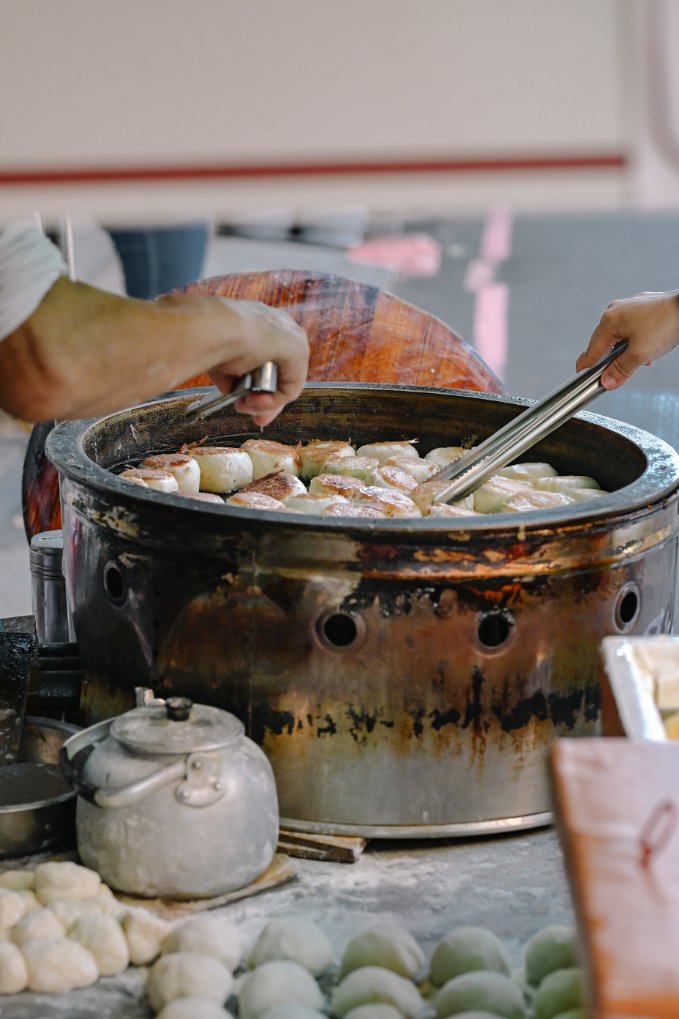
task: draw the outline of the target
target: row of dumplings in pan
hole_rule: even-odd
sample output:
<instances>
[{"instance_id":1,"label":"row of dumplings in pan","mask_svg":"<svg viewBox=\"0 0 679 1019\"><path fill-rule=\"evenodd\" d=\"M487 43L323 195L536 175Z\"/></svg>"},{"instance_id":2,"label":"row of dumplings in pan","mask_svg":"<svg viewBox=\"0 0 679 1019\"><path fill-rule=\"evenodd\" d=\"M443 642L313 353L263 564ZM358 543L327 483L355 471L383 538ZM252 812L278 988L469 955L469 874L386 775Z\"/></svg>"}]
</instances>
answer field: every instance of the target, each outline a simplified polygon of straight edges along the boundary
<instances>
[{"instance_id":1,"label":"row of dumplings in pan","mask_svg":"<svg viewBox=\"0 0 679 1019\"><path fill-rule=\"evenodd\" d=\"M294 446L266 439L249 439L239 447L186 444L177 452L147 456L140 466L123 470L119 476L132 483L193 498L252 509L284 511L335 517L385 518L390 517L443 517L538 510L588 500L604 493L595 479L582 475L561 475L548 463L523 463L504 468L469 496L451 504L436 501L447 482L433 478L446 465L466 452L460 446L438 447L420 457L415 440L374 442L357 447L342 440L316 440Z\"/></svg>"}]
</instances>

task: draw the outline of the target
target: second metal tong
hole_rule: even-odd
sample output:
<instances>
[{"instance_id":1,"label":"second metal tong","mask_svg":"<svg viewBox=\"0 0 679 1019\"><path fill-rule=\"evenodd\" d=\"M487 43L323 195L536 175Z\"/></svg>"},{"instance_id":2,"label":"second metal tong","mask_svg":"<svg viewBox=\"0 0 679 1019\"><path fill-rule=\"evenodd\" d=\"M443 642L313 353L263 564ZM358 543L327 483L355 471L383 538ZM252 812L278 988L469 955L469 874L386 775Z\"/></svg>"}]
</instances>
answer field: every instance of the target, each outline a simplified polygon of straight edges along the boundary
<instances>
[{"instance_id":1,"label":"second metal tong","mask_svg":"<svg viewBox=\"0 0 679 1019\"><path fill-rule=\"evenodd\" d=\"M528 408L478 445L445 467L430 479L435 481L449 480L451 484L437 495L435 502L448 502L460 500L480 486L494 473L514 460L521 454L556 429L586 404L605 391L599 380L605 369L627 346L627 341L621 341L593 366L583 370L544 398Z\"/></svg>"},{"instance_id":2,"label":"second metal tong","mask_svg":"<svg viewBox=\"0 0 679 1019\"><path fill-rule=\"evenodd\" d=\"M240 398L252 392L276 393L277 387L277 365L273 362L267 361L260 367L237 380L232 390L228 393L209 394L189 406L186 412L186 419L191 422L198 421L235 402Z\"/></svg>"}]
</instances>

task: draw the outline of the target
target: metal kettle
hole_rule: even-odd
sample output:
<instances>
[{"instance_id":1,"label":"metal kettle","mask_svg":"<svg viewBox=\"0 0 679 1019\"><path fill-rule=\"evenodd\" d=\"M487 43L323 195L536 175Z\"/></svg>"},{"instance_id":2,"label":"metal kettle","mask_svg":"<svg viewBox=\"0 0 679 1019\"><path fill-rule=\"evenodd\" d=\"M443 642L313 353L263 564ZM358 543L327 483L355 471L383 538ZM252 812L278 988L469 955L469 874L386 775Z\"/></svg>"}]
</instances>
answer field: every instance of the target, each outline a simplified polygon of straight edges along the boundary
<instances>
[{"instance_id":1,"label":"metal kettle","mask_svg":"<svg viewBox=\"0 0 679 1019\"><path fill-rule=\"evenodd\" d=\"M134 895L183 899L210 897L244 887L265 871L273 859L278 837L278 801L272 769L263 751L245 735L241 721L223 710L176 697L132 710L88 728L64 743L60 765L77 791L76 830L78 852L84 864L98 871L111 888Z\"/></svg>"}]
</instances>

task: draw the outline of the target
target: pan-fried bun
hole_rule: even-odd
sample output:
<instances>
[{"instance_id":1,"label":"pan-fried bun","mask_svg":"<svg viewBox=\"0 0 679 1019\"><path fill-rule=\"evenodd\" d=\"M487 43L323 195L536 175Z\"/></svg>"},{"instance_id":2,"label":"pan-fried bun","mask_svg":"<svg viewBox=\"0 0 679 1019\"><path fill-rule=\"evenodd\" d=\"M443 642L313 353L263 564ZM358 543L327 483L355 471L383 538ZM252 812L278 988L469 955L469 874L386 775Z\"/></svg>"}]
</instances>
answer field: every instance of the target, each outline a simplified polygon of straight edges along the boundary
<instances>
[{"instance_id":1,"label":"pan-fried bun","mask_svg":"<svg viewBox=\"0 0 679 1019\"><path fill-rule=\"evenodd\" d=\"M300 474L300 455L296 447L291 446L271 440L261 439L249 439L242 444L241 449L250 456L253 467L253 476L251 480L256 480L275 471L281 470L296 476Z\"/></svg>"},{"instance_id":2,"label":"pan-fried bun","mask_svg":"<svg viewBox=\"0 0 679 1019\"><path fill-rule=\"evenodd\" d=\"M292 495L306 493L306 489L302 481L297 477L284 471L275 471L254 481L240 489L240 493L259 492L281 501Z\"/></svg>"},{"instance_id":3,"label":"pan-fried bun","mask_svg":"<svg viewBox=\"0 0 679 1019\"><path fill-rule=\"evenodd\" d=\"M213 493L224 493L233 491L247 484L253 480L253 472L252 461L249 455L240 448L234 447L205 446L195 446L192 450L192 456L197 460L200 470L200 486L201 490Z\"/></svg>"},{"instance_id":4,"label":"pan-fried bun","mask_svg":"<svg viewBox=\"0 0 679 1019\"><path fill-rule=\"evenodd\" d=\"M258 492L238 492L227 498L226 504L250 509L261 510L287 511L287 507L281 502L268 495Z\"/></svg>"},{"instance_id":5,"label":"pan-fried bun","mask_svg":"<svg viewBox=\"0 0 679 1019\"><path fill-rule=\"evenodd\" d=\"M194 458L186 453L177 452L152 455L144 459L142 466L169 472L176 478L179 492L198 492L201 480L200 467Z\"/></svg>"},{"instance_id":6,"label":"pan-fried bun","mask_svg":"<svg viewBox=\"0 0 679 1019\"><path fill-rule=\"evenodd\" d=\"M140 484L158 491L169 493L177 492L179 487L176 478L168 472L150 468L131 468L121 472L120 477L139 485Z\"/></svg>"}]
</instances>

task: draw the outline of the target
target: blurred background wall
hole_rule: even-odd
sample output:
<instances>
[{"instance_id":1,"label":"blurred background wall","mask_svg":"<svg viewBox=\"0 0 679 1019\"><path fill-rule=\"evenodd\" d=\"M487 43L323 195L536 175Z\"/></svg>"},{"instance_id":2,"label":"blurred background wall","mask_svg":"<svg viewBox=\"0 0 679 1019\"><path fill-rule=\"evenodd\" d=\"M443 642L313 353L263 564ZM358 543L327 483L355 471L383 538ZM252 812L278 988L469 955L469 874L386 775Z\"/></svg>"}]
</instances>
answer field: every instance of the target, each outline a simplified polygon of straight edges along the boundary
<instances>
[{"instance_id":1,"label":"blurred background wall","mask_svg":"<svg viewBox=\"0 0 679 1019\"><path fill-rule=\"evenodd\" d=\"M529 208L677 203L679 192L679 72L672 58L679 32L679 6L671 0L359 0L323 0L119 0L111 4L88 0L2 0L0 44L0 216L33 209L80 212L142 218L191 210L224 217L237 210L289 206L317 208L357 203L379 210L401 208L448 210L474 209L499 200Z\"/></svg>"}]
</instances>

